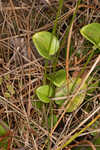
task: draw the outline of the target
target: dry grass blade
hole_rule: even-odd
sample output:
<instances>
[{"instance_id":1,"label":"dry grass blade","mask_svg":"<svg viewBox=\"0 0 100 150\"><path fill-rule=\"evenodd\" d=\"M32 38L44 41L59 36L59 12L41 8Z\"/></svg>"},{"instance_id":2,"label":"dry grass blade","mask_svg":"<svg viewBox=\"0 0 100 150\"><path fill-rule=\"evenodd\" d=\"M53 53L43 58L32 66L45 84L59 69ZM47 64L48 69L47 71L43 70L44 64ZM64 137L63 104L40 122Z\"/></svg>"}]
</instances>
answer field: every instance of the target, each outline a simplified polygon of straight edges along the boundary
<instances>
[{"instance_id":1,"label":"dry grass blade","mask_svg":"<svg viewBox=\"0 0 100 150\"><path fill-rule=\"evenodd\" d=\"M8 144L8 149L21 150L41 150L48 149L52 150L58 148L64 142L70 138L75 132L80 131L80 127L84 128L83 127L86 122L91 120L95 115L99 113L100 109L99 102L100 97L99 90L100 89L99 85L95 85L97 86L96 90L91 94L87 92L84 102L74 113L66 113L66 109L71 106L66 106L66 102L63 103L62 107L60 107L56 104L56 100L68 100L73 101L74 97L80 92L80 89L89 76L92 76L93 81L87 82L89 86L87 90L91 90L90 84L92 85L96 84L96 78L99 84L100 77L99 72L99 64L100 56L98 56L98 51L96 51L91 61L85 69L90 70L82 81L81 85L76 91L71 94L55 98L55 94L53 97L50 97L51 103L44 104L40 101L36 95L36 89L42 85L42 81L44 77L44 73L45 67L44 68L45 61L38 53L36 48L32 40L32 36L37 32L43 31L47 31L52 32L53 25L54 27L57 22L56 34L57 37L62 44L60 50L60 54L61 55L57 56L58 60L56 67L57 71L61 69L66 69L67 75L67 81L73 73L77 67L82 70L87 58L91 52L92 47L91 44L84 40L80 34L79 31L81 27L90 22L99 22L99 13L100 15L99 0L89 1L82 1L78 8L77 14L74 23L71 24L72 18L76 8L76 1L68 0L66 1L60 0L20 0L22 1L14 0L0 0L0 125L6 128L2 123L3 120L8 126L7 131L9 130L13 132L13 134ZM86 138L90 135L95 132L95 134L100 131L97 129L92 129L80 135ZM47 69L47 75L53 72L53 63L54 59L48 62ZM68 25L72 25L70 29L69 33L68 42L64 37L67 33ZM54 15L58 12L58 9L62 7L59 11L59 15L58 16ZM66 46L67 44L67 59L65 52ZM0 135L1 140L0 143L0 150L1 148L2 136ZM75 58L76 57L77 61L74 66ZM46 85L50 83L47 79ZM64 4L59 5L61 1ZM90 97L88 101L86 97ZM45 47L47 44L45 41ZM96 61L97 55L98 57Z\"/></svg>"},{"instance_id":2,"label":"dry grass blade","mask_svg":"<svg viewBox=\"0 0 100 150\"><path fill-rule=\"evenodd\" d=\"M73 24L72 22L70 29L68 37L67 50L66 63L66 79L67 83L68 93L69 95L69 54L71 41L71 37L72 33Z\"/></svg>"}]
</instances>

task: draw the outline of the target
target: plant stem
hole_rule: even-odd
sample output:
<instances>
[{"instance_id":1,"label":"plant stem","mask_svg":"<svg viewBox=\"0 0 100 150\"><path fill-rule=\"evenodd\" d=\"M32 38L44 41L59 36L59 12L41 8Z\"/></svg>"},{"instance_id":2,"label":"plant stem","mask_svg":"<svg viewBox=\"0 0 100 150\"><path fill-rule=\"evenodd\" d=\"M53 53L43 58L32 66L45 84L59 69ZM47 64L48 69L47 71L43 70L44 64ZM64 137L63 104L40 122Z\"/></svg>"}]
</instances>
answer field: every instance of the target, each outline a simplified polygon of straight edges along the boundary
<instances>
[{"instance_id":1,"label":"plant stem","mask_svg":"<svg viewBox=\"0 0 100 150\"><path fill-rule=\"evenodd\" d=\"M67 47L66 58L66 74L67 88L68 89L67 92L68 90L67 94L69 94L69 55L71 40L72 31L74 20L76 16L77 11L81 1L82 0L78 0L77 4L76 2L76 7L74 12L73 15L69 28L68 37Z\"/></svg>"},{"instance_id":2,"label":"plant stem","mask_svg":"<svg viewBox=\"0 0 100 150\"><path fill-rule=\"evenodd\" d=\"M48 50L49 48L48 52L49 50L50 51L51 44L53 37L54 34L55 36L57 25L58 19L60 15L63 4L63 0L59 0L59 7L56 15L56 19L55 19L53 28L52 35L49 46ZM44 77L43 84L46 84L47 72L48 61L46 60L45 64L45 68ZM51 52L49 52L49 53L50 53Z\"/></svg>"},{"instance_id":3,"label":"plant stem","mask_svg":"<svg viewBox=\"0 0 100 150\"><path fill-rule=\"evenodd\" d=\"M57 12L55 22L54 20L54 25L52 33L52 37L51 36L50 44L48 50L49 48L49 52L50 54L50 49L52 40L53 38L52 39L53 35L55 35L57 26L58 19L60 15L63 4L63 0L59 0L59 7ZM45 66L45 70L44 77L43 84L46 84L47 74L47 70L48 62L46 59ZM50 138L49 135L47 141L46 139L46 144L48 144L48 145L47 149L50 150ZM50 107L51 110L51 115L53 118L53 112L52 105L52 101L50 106L51 108ZM51 124L51 128L52 130L52 126ZM50 84L51 84L51 83L50 82Z\"/></svg>"}]
</instances>

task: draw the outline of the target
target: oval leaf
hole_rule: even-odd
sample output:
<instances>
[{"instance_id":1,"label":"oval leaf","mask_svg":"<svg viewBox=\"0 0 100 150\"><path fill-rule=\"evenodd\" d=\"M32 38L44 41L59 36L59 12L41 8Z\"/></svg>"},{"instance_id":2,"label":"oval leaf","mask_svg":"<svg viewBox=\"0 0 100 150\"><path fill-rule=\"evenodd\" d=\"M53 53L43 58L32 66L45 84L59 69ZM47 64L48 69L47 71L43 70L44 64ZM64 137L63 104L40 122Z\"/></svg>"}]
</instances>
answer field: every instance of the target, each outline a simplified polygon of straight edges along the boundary
<instances>
[{"instance_id":1,"label":"oval leaf","mask_svg":"<svg viewBox=\"0 0 100 150\"><path fill-rule=\"evenodd\" d=\"M79 94L73 99L74 100L69 102L70 104L70 106L67 110L67 112L72 112L78 108L80 106L84 99L86 94L87 84L85 83L82 88L81 87ZM81 83L81 79L79 78L76 83L76 85L74 89L78 87ZM75 79L74 80L75 82ZM72 85L73 85L73 84L72 83Z\"/></svg>"},{"instance_id":2,"label":"oval leaf","mask_svg":"<svg viewBox=\"0 0 100 150\"><path fill-rule=\"evenodd\" d=\"M72 112L78 108L83 101L85 97L86 93L86 91L87 87L86 82L81 89L80 93L73 99L74 100L69 102L70 104L69 103L70 106L67 110L67 112ZM67 92L67 88L66 84L64 85L60 88L58 88L57 87L55 96L57 97L61 97L66 96L68 91ZM73 84L75 80L76 79L72 79L71 81L70 79L69 88L69 93L71 91ZM74 91L81 83L81 79L79 78L76 83L76 84L74 88ZM54 102L57 104L60 105L66 100L58 100Z\"/></svg>"},{"instance_id":3,"label":"oval leaf","mask_svg":"<svg viewBox=\"0 0 100 150\"><path fill-rule=\"evenodd\" d=\"M55 97L63 97L67 95L68 91L66 87L67 86L66 83L66 81L60 88L56 88L55 93ZM59 100L55 101L56 104L61 105L63 104L65 100ZM72 87L72 83L70 81L69 88L69 92L70 92Z\"/></svg>"},{"instance_id":4,"label":"oval leaf","mask_svg":"<svg viewBox=\"0 0 100 150\"><path fill-rule=\"evenodd\" d=\"M50 98L48 97L52 97L54 93L54 92L53 88L48 85L42 85L44 86L40 86L40 87L36 89L36 93L38 97L41 101L45 103L49 103L50 102Z\"/></svg>"},{"instance_id":5,"label":"oval leaf","mask_svg":"<svg viewBox=\"0 0 100 150\"><path fill-rule=\"evenodd\" d=\"M100 24L98 23L92 23L90 24L89 24L83 27L80 31L82 35L92 43L96 46L94 47L100 48Z\"/></svg>"},{"instance_id":6,"label":"oval leaf","mask_svg":"<svg viewBox=\"0 0 100 150\"><path fill-rule=\"evenodd\" d=\"M49 77L47 77L55 86L60 87L66 82L66 73L64 69L62 69L58 71L47 76Z\"/></svg>"},{"instance_id":7,"label":"oval leaf","mask_svg":"<svg viewBox=\"0 0 100 150\"><path fill-rule=\"evenodd\" d=\"M39 54L43 57L47 59L51 59L52 58L51 55L54 55L57 51L59 48L59 42L57 38L55 37L57 36L52 35L52 33L45 31L41 31L43 32L39 32L33 35L32 39L36 48L37 48Z\"/></svg>"}]
</instances>

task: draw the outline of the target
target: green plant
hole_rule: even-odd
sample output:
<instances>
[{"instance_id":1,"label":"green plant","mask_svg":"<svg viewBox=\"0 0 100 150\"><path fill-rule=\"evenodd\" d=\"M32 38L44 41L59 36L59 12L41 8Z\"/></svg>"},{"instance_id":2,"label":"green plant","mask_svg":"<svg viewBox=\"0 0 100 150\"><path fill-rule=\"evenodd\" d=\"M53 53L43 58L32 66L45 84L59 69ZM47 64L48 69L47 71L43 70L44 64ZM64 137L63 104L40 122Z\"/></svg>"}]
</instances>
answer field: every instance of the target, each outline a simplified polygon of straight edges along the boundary
<instances>
[{"instance_id":1,"label":"green plant","mask_svg":"<svg viewBox=\"0 0 100 150\"><path fill-rule=\"evenodd\" d=\"M47 77L47 79L51 81L56 87L61 87L66 81L66 73L64 69L60 69L60 70L54 73L49 74Z\"/></svg>"},{"instance_id":2,"label":"green plant","mask_svg":"<svg viewBox=\"0 0 100 150\"><path fill-rule=\"evenodd\" d=\"M40 87L36 89L36 93L38 97L40 100L41 101L45 103L49 103L52 96L54 96L54 91L55 93L55 97L60 97L65 96L67 95L67 91L66 80L66 71L63 69L57 71L47 75L47 79L56 87L55 89L49 85L45 85L41 86ZM38 33L37 33L32 37L34 44L36 47L40 55L46 59L52 60L52 55L53 55L56 53L59 48L59 41L56 36L49 32L43 31ZM100 46L100 24L98 23L93 23L85 26L80 30L81 34L91 42L94 44L95 48L99 48ZM86 93L87 85L87 83L84 83L80 90L80 94L76 95L73 101L69 102L70 103L70 107L68 108L67 112L72 112L78 108L83 101L85 97ZM69 84L69 93L72 94L73 94L75 90L79 87L82 81L81 78L77 78L77 80L72 78L71 77ZM55 100L55 103L59 105L62 105L66 99L64 100L61 99L58 101L59 100ZM91 55L90 59L92 57Z\"/></svg>"},{"instance_id":3,"label":"green plant","mask_svg":"<svg viewBox=\"0 0 100 150\"><path fill-rule=\"evenodd\" d=\"M83 36L93 44L95 48L100 48L100 24L98 23L93 23L89 24L83 27L80 31Z\"/></svg>"},{"instance_id":4,"label":"green plant","mask_svg":"<svg viewBox=\"0 0 100 150\"><path fill-rule=\"evenodd\" d=\"M36 94L40 101L45 102L43 103L48 103L52 100L50 98L54 96L54 92L55 94L55 98L56 98L68 95L67 94L67 90L66 82L66 71L63 69L61 69L56 72L50 73L52 74L47 74L47 78L53 86L47 85L43 85L37 88L36 90ZM48 32L44 31L37 33L32 37L34 44L36 47L40 55L46 59L52 60L52 55L54 55L56 53L59 48L59 40L55 36ZM70 107L67 111L68 112L72 112L78 108L78 107L83 101L85 97L87 87L86 82L81 89L80 94L76 96L73 102L71 102L71 106ZM72 94L71 91L73 85L73 81L76 79L71 78L70 81L69 86L69 90L70 94ZM63 100L61 98L58 102L58 100L55 100L55 102L56 104L61 106L64 102L64 101L68 99ZM76 87L75 85L74 90L81 84L81 79L79 78L76 83ZM55 87L55 88L52 87L56 86Z\"/></svg>"},{"instance_id":5,"label":"green plant","mask_svg":"<svg viewBox=\"0 0 100 150\"><path fill-rule=\"evenodd\" d=\"M67 112L72 112L78 108L83 101L85 97L86 93L87 85L85 82L84 84L80 90L79 94L76 96L75 97L73 101L69 101L68 103L70 107L67 109ZM62 97L67 95L67 91L68 91L66 84L66 83L60 88L56 88L55 97ZM71 78L70 82L69 83L69 91L70 95L74 93L71 93L71 91L73 84L76 79L75 78ZM82 81L81 77L80 79L79 77L75 85L74 90L76 90L80 85ZM66 100L59 100L54 102L56 102L56 104L60 105Z\"/></svg>"},{"instance_id":6,"label":"green plant","mask_svg":"<svg viewBox=\"0 0 100 150\"><path fill-rule=\"evenodd\" d=\"M50 98L48 97L52 97L54 95L54 91L53 88L48 85L42 85L44 86L39 86L41 87L37 88L36 93L38 97L41 101L45 103L49 103L50 102Z\"/></svg>"},{"instance_id":7,"label":"green plant","mask_svg":"<svg viewBox=\"0 0 100 150\"><path fill-rule=\"evenodd\" d=\"M49 32L45 31L41 31L43 32L39 32L35 34L34 34L32 38L35 45L38 51L41 56L47 59L52 59L52 55L54 55L57 51L59 48L59 40L55 37L57 36L55 36Z\"/></svg>"}]
</instances>

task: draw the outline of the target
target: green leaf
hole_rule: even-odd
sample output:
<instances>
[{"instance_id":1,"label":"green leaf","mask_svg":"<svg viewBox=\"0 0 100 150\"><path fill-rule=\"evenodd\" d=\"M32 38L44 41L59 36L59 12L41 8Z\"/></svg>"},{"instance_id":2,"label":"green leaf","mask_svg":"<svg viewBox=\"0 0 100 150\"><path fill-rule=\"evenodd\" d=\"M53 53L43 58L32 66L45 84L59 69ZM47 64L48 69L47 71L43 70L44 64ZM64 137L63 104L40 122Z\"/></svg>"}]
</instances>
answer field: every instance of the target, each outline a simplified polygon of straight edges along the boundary
<instances>
[{"instance_id":1,"label":"green leaf","mask_svg":"<svg viewBox=\"0 0 100 150\"><path fill-rule=\"evenodd\" d=\"M95 45L96 48L100 48L100 24L98 23L92 23L90 24L89 24L83 27L80 31L83 36L88 40Z\"/></svg>"},{"instance_id":2,"label":"green leaf","mask_svg":"<svg viewBox=\"0 0 100 150\"><path fill-rule=\"evenodd\" d=\"M66 84L66 80L65 82L60 88L56 88L55 93L55 97L60 97L58 98L66 96L68 91L67 92ZM65 100L60 99L62 100L58 99L60 100L55 100L55 103L59 105L62 105L63 104ZM71 90L72 84L70 82L69 87L69 92Z\"/></svg>"},{"instance_id":3,"label":"green leaf","mask_svg":"<svg viewBox=\"0 0 100 150\"><path fill-rule=\"evenodd\" d=\"M64 69L62 69L58 71L47 76L49 77L47 77L55 86L60 87L66 82L66 73Z\"/></svg>"},{"instance_id":4,"label":"green leaf","mask_svg":"<svg viewBox=\"0 0 100 150\"><path fill-rule=\"evenodd\" d=\"M79 93L73 100L74 101L69 101L70 105L69 103L70 106L67 110L67 112L72 112L78 108L80 106L84 99L86 94L87 84L85 83L81 89ZM68 90L66 84L66 82L61 88L57 88L55 92L55 94L56 92L55 97L62 97L67 95L68 91L66 90ZM69 92L71 92L72 87L75 80L75 78L74 78L70 80L69 87ZM81 79L79 78L76 83L76 84L74 88L74 91L81 83ZM66 100L56 100L55 103L59 105L60 105Z\"/></svg>"},{"instance_id":5,"label":"green leaf","mask_svg":"<svg viewBox=\"0 0 100 150\"><path fill-rule=\"evenodd\" d=\"M52 59L51 55L54 55L57 51L59 48L59 42L57 38L55 37L57 36L52 35L52 33L45 31L41 31L43 32L39 32L33 35L32 39L36 48L37 48L38 53L43 57L47 59Z\"/></svg>"},{"instance_id":6,"label":"green leaf","mask_svg":"<svg viewBox=\"0 0 100 150\"><path fill-rule=\"evenodd\" d=\"M82 103L85 97L87 88L87 84L85 82L82 88L81 87L79 94L73 99L74 100L69 102L70 104L70 106L67 110L67 112L72 112L78 108ZM80 85L82 81L80 77L77 81L74 89L76 89L76 88L80 86L78 85ZM72 85L73 87L73 83L71 83ZM75 79L72 80L75 81Z\"/></svg>"},{"instance_id":7,"label":"green leaf","mask_svg":"<svg viewBox=\"0 0 100 150\"><path fill-rule=\"evenodd\" d=\"M36 89L36 93L38 97L41 101L45 103L49 103L50 101L50 97L52 97L54 93L54 89L48 85L42 85L44 86L40 86L40 87Z\"/></svg>"}]
</instances>

